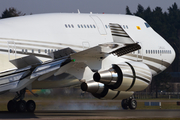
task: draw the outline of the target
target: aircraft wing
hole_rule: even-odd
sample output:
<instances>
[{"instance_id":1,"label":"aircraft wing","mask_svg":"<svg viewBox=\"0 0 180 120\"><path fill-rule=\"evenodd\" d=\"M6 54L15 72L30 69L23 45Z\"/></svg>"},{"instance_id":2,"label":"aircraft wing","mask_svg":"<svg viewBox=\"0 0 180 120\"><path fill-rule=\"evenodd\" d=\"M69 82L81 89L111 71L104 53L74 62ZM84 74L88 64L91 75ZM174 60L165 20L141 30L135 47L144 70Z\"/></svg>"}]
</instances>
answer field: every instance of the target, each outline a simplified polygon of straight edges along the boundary
<instances>
[{"instance_id":1,"label":"aircraft wing","mask_svg":"<svg viewBox=\"0 0 180 120\"><path fill-rule=\"evenodd\" d=\"M141 46L131 38L123 28L119 24L111 23L109 24L111 31L112 37L114 42L108 43L100 44L97 46L79 52L71 55L72 58L76 56L86 57L88 56L93 57L91 56L101 57L105 57L110 54L113 54L118 56L118 57L129 53L135 51L142 48L141 47Z\"/></svg>"},{"instance_id":2,"label":"aircraft wing","mask_svg":"<svg viewBox=\"0 0 180 120\"><path fill-rule=\"evenodd\" d=\"M110 26L113 39L114 42L108 43L100 44L96 46L76 53L76 52L69 48L64 49L57 52L52 55L51 55L54 59L54 60L44 63L43 63L38 59L34 56L29 56L22 58L16 59L10 62L15 65L18 69L13 71L5 72L7 73L0 74L0 92L5 91L11 90L12 91L18 91L26 87L36 80L41 81L51 76L56 76L63 73L68 73L74 76L78 79L82 81L87 79L92 81L92 77L94 73L92 72L92 68L90 64L85 63L86 60L83 58L87 58L86 59L95 57L95 58L99 57L99 59L104 58L110 54L113 54L119 56L132 52L141 48L141 46L132 39L131 38L124 30L120 25L111 23ZM77 61L73 61L74 57L79 59Z\"/></svg>"}]
</instances>

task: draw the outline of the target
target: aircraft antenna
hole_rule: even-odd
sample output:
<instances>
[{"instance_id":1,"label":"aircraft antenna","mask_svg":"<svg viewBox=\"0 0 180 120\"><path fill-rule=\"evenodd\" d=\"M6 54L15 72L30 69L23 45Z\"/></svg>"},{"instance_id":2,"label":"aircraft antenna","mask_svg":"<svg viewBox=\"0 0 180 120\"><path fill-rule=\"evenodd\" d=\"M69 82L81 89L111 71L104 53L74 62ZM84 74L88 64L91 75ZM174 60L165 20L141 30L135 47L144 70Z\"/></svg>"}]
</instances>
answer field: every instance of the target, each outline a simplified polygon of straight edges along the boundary
<instances>
[{"instance_id":1,"label":"aircraft antenna","mask_svg":"<svg viewBox=\"0 0 180 120\"><path fill-rule=\"evenodd\" d=\"M80 10L78 8L77 10L80 15Z\"/></svg>"}]
</instances>

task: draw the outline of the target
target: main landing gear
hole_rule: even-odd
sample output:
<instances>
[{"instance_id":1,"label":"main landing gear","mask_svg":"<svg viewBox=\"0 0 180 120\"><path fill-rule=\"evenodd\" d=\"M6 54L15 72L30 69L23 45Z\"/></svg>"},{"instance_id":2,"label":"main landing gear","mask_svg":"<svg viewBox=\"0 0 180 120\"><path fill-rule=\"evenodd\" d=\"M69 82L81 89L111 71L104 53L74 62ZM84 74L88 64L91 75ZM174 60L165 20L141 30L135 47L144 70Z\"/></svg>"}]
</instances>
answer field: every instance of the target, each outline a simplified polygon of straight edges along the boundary
<instances>
[{"instance_id":1,"label":"main landing gear","mask_svg":"<svg viewBox=\"0 0 180 120\"><path fill-rule=\"evenodd\" d=\"M129 108L134 110L135 108L136 110L137 105L137 101L135 99L131 98L127 99L123 99L121 103L122 108L124 109L128 109Z\"/></svg>"},{"instance_id":2,"label":"main landing gear","mask_svg":"<svg viewBox=\"0 0 180 120\"><path fill-rule=\"evenodd\" d=\"M27 112L34 112L34 111L36 107L36 105L34 101L32 100L28 100L27 102L24 100L23 100L25 96L26 88L22 90L18 93L19 92L16 92L17 94L14 99L9 101L7 105L8 111L11 112L17 112L15 111L21 112L25 112L27 109Z\"/></svg>"}]
</instances>

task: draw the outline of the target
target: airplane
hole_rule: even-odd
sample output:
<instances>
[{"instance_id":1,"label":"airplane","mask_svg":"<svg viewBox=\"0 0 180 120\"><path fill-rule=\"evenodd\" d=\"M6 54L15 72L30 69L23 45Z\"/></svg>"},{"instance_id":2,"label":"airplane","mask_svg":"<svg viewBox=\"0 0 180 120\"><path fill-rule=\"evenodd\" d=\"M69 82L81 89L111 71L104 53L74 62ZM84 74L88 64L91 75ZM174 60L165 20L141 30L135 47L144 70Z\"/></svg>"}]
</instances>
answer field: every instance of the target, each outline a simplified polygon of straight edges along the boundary
<instances>
[{"instance_id":1,"label":"airplane","mask_svg":"<svg viewBox=\"0 0 180 120\"><path fill-rule=\"evenodd\" d=\"M92 13L87 14L78 12L79 13L52 13L29 15L4 19L0 20L0 72L0 93L12 92L16 93L15 97L7 103L8 112L26 112L34 112L36 107L36 103L32 100L24 101L26 90L28 90L35 95L32 91L34 89L43 89L67 87L78 87L83 91L89 92L95 97L102 100L122 100L121 105L123 109L136 109L137 103L133 96L134 92L143 90L151 84L152 78L168 68L175 58L175 50L157 33L156 33L146 21L139 17L130 15L114 14L96 14Z\"/></svg>"}]
</instances>

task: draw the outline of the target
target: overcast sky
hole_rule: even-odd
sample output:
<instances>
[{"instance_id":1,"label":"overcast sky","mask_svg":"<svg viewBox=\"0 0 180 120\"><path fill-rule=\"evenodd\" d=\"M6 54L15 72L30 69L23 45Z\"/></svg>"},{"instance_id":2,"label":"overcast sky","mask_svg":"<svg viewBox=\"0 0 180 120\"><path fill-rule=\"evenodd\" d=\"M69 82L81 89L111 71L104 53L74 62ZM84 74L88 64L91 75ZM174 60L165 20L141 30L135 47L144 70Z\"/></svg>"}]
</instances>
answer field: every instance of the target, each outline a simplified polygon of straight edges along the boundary
<instances>
[{"instance_id":1,"label":"overcast sky","mask_svg":"<svg viewBox=\"0 0 180 120\"><path fill-rule=\"evenodd\" d=\"M167 11L167 7L168 9L175 1L179 6L177 7L180 7L180 0L0 0L0 13L1 13L7 8L11 7L15 7L17 10L27 14L34 13L32 14L43 13L62 12L66 12L70 13L73 12L77 12L77 9L79 9L81 13L86 13L90 12L97 13L106 13L125 14L125 9L128 5L132 13L136 12L137 8L137 5L140 4L146 8L149 6L153 9L157 6L161 7L164 10L162 11Z\"/></svg>"}]
</instances>

